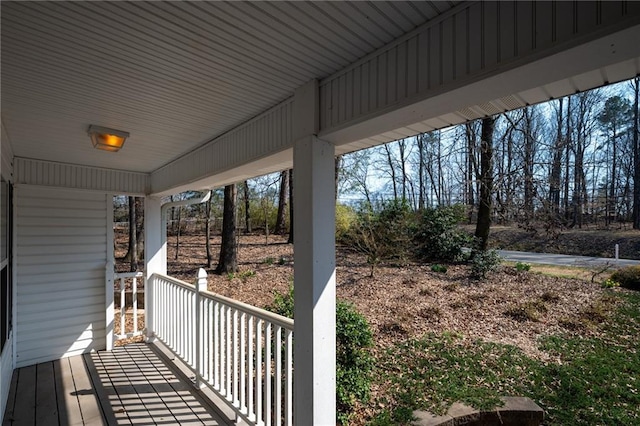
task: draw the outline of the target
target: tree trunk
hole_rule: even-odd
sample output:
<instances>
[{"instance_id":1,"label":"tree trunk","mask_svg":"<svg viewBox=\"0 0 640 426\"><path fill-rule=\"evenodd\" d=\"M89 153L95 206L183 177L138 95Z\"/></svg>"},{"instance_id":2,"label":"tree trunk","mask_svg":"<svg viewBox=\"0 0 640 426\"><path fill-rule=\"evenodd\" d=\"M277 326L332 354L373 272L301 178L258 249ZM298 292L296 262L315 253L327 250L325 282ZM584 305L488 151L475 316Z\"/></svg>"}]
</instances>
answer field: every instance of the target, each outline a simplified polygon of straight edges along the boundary
<instances>
[{"instance_id":1,"label":"tree trunk","mask_svg":"<svg viewBox=\"0 0 640 426\"><path fill-rule=\"evenodd\" d=\"M572 145L572 139L571 135L572 129L572 118L571 103L572 97L569 97L567 107L567 118L566 131L565 142L566 146L565 165L564 186L563 207L564 211L565 219L568 219L569 211L569 192L570 180L569 176L570 168L570 157Z\"/></svg>"},{"instance_id":2,"label":"tree trunk","mask_svg":"<svg viewBox=\"0 0 640 426\"><path fill-rule=\"evenodd\" d=\"M237 195L236 184L225 186L224 193L223 221L222 228L222 240L219 261L215 272L219 274L237 272L237 251L236 228L236 205Z\"/></svg>"},{"instance_id":3,"label":"tree trunk","mask_svg":"<svg viewBox=\"0 0 640 426\"><path fill-rule=\"evenodd\" d=\"M467 161L466 179L467 197L466 201L468 208L468 219L470 225L472 223L473 211L475 206L474 187L474 166L476 162L475 159L475 145L476 147L475 133L471 123L465 123L465 130L467 146L467 154L466 163Z\"/></svg>"},{"instance_id":4,"label":"tree trunk","mask_svg":"<svg viewBox=\"0 0 640 426\"><path fill-rule=\"evenodd\" d=\"M206 244L207 268L211 270L213 260L211 246L211 211L212 203L210 198L205 205L206 213L205 218L206 216L205 228Z\"/></svg>"},{"instance_id":5,"label":"tree trunk","mask_svg":"<svg viewBox=\"0 0 640 426\"><path fill-rule=\"evenodd\" d=\"M287 242L290 244L294 244L294 206L293 187L294 183L293 176L293 169L289 169L289 237Z\"/></svg>"},{"instance_id":6,"label":"tree trunk","mask_svg":"<svg viewBox=\"0 0 640 426\"><path fill-rule=\"evenodd\" d=\"M416 138L418 149L419 162L418 167L418 209L422 211L425 207L425 157L425 149L424 134L419 134Z\"/></svg>"},{"instance_id":7,"label":"tree trunk","mask_svg":"<svg viewBox=\"0 0 640 426\"><path fill-rule=\"evenodd\" d=\"M177 217L177 221L176 240L176 244L175 255L174 259L178 261L179 255L180 244L181 226L181 220L182 206L178 206L177 209L178 212ZM176 208L175 206L174 209Z\"/></svg>"},{"instance_id":8,"label":"tree trunk","mask_svg":"<svg viewBox=\"0 0 640 426\"><path fill-rule=\"evenodd\" d=\"M639 138L640 128L639 108L640 88L640 77L636 77L634 81L634 100L633 123L633 151L634 161L633 210L633 229L640 229L640 143Z\"/></svg>"},{"instance_id":9,"label":"tree trunk","mask_svg":"<svg viewBox=\"0 0 640 426\"><path fill-rule=\"evenodd\" d=\"M250 206L249 189L248 182L244 180L243 187L244 198L245 210L245 233L251 233L252 231L250 211Z\"/></svg>"},{"instance_id":10,"label":"tree trunk","mask_svg":"<svg viewBox=\"0 0 640 426\"><path fill-rule=\"evenodd\" d=\"M389 144L384 144L384 148L386 153L389 170L391 175L391 179L393 187L394 201L398 201L398 191L396 178L396 174L394 165L393 160L389 146Z\"/></svg>"},{"instance_id":11,"label":"tree trunk","mask_svg":"<svg viewBox=\"0 0 640 426\"><path fill-rule=\"evenodd\" d=\"M527 107L523 110L524 114L525 136L524 155L524 200L525 220L527 223L534 218L534 200L535 190L533 173L534 169L535 139L533 133L533 119L534 121L532 107Z\"/></svg>"},{"instance_id":12,"label":"tree trunk","mask_svg":"<svg viewBox=\"0 0 640 426\"><path fill-rule=\"evenodd\" d=\"M341 172L343 157L342 159L342 155L339 155L335 157L334 166L334 174L335 198L336 204L337 204L339 188L339 184Z\"/></svg>"},{"instance_id":13,"label":"tree trunk","mask_svg":"<svg viewBox=\"0 0 640 426\"><path fill-rule=\"evenodd\" d=\"M482 120L482 126L480 148L480 164L481 168L480 173L480 195L477 224L476 226L475 235L478 240L478 248L483 251L487 249L489 235L491 222L491 210L492 204L491 200L493 188L493 134L495 118L491 117L487 117Z\"/></svg>"},{"instance_id":14,"label":"tree trunk","mask_svg":"<svg viewBox=\"0 0 640 426\"><path fill-rule=\"evenodd\" d=\"M554 219L557 218L560 210L560 193L561 167L563 148L562 125L563 127L563 100L559 98L559 107L557 111L557 133L555 143L553 149L553 155L550 178L549 200Z\"/></svg>"},{"instance_id":15,"label":"tree trunk","mask_svg":"<svg viewBox=\"0 0 640 426\"><path fill-rule=\"evenodd\" d=\"M280 182L279 195L278 208L276 222L275 226L274 233L278 235L284 235L286 231L286 212L288 191L289 181L289 174L287 170L280 173Z\"/></svg>"},{"instance_id":16,"label":"tree trunk","mask_svg":"<svg viewBox=\"0 0 640 426\"><path fill-rule=\"evenodd\" d=\"M127 254L124 258L130 262L130 272L137 272L138 260L137 233L137 226L135 202L135 197L128 197L129 211L129 245Z\"/></svg>"}]
</instances>

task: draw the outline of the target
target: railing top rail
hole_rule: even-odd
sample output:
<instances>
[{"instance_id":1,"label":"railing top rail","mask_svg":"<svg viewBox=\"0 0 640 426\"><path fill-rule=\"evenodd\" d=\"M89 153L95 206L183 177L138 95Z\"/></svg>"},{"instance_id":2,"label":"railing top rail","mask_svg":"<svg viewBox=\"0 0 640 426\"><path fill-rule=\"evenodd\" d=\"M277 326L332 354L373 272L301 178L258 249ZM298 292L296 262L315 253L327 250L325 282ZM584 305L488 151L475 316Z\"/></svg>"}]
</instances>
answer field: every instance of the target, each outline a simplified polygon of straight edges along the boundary
<instances>
[{"instance_id":1,"label":"railing top rail","mask_svg":"<svg viewBox=\"0 0 640 426\"><path fill-rule=\"evenodd\" d=\"M114 273L114 277L115 279L122 278L139 278L144 277L144 272L140 271L136 271L138 272L134 272L118 273L119 272Z\"/></svg>"},{"instance_id":2,"label":"railing top rail","mask_svg":"<svg viewBox=\"0 0 640 426\"><path fill-rule=\"evenodd\" d=\"M255 316L261 319L283 327L292 331L294 330L294 320L268 311L218 294L208 291L204 291L200 294L206 298L216 301L245 313ZM195 291L195 286L174 278L160 274L153 274L152 277L155 276L169 281L180 286L187 288L192 291Z\"/></svg>"}]
</instances>

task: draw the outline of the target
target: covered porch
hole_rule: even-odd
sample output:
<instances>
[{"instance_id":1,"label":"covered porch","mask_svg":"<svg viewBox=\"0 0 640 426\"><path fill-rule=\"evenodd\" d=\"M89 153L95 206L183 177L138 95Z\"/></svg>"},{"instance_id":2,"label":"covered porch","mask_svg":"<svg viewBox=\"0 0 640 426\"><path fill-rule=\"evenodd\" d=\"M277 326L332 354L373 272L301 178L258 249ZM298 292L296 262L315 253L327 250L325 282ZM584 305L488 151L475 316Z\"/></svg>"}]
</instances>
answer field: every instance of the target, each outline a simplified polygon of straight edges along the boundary
<instances>
[{"instance_id":1,"label":"covered porch","mask_svg":"<svg viewBox=\"0 0 640 426\"><path fill-rule=\"evenodd\" d=\"M0 157L2 230L1 254L0 413L17 413L23 401L35 401L20 382L56 387L56 365L95 366L84 378L106 390L85 414L110 421L100 401L135 413L107 391L132 396L113 382L123 369L113 350L113 194L145 197L145 338L165 345L188 368L198 389L208 389L233 409L235 419L254 424L335 424L335 156L630 78L640 74L640 2L474 2L36 2L2 1L2 108ZM197 281L185 283L167 276L163 208L168 196L185 191L204 191L286 168L294 168L295 220L295 323L204 291ZM120 151L94 149L87 132L91 125L130 135ZM161 402L161 412L177 421L181 411ZM64 394L76 393L79 410L84 385ZM44 406L60 408L62 399L48 399ZM100 364L108 375L111 389L101 379ZM144 378L139 392L156 388ZM143 356L142 365L159 371ZM128 376L128 389L140 395ZM116 422L135 420L130 416L116 417Z\"/></svg>"},{"instance_id":2,"label":"covered porch","mask_svg":"<svg viewBox=\"0 0 640 426\"><path fill-rule=\"evenodd\" d=\"M34 425L38 426L75 425L171 425L175 424L198 425L227 425L229 421L218 411L212 407L211 402L197 391L187 376L154 345L138 343L115 348L111 351L98 351L20 368L14 371L4 417L3 425Z\"/></svg>"}]
</instances>

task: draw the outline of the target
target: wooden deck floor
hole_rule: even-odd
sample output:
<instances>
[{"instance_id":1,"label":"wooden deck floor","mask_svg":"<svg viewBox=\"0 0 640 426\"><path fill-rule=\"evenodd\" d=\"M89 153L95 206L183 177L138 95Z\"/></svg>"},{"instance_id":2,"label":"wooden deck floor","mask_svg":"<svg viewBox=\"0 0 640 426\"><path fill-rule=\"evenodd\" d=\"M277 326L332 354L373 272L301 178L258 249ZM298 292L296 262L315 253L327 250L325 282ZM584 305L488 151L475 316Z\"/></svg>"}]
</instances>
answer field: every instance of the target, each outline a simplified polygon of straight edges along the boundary
<instances>
[{"instance_id":1,"label":"wooden deck floor","mask_svg":"<svg viewBox=\"0 0 640 426\"><path fill-rule=\"evenodd\" d=\"M134 344L116 348L112 352L102 351L40 364L19 369L14 372L3 426L34 425L40 426L99 425L226 425L211 406L173 367L169 367L153 348L145 344Z\"/></svg>"}]
</instances>

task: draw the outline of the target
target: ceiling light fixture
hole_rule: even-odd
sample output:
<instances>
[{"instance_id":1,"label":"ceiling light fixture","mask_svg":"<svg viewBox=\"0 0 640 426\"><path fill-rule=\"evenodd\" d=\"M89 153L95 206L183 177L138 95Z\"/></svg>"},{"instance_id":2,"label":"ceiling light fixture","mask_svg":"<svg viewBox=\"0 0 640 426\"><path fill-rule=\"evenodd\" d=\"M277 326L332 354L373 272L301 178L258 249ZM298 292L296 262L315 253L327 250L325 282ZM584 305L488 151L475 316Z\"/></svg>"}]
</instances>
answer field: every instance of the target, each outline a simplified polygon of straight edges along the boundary
<instances>
[{"instance_id":1,"label":"ceiling light fixture","mask_svg":"<svg viewBox=\"0 0 640 426\"><path fill-rule=\"evenodd\" d=\"M120 151L125 141L129 136L128 132L92 125L91 124L88 130L94 148L112 152Z\"/></svg>"}]
</instances>

